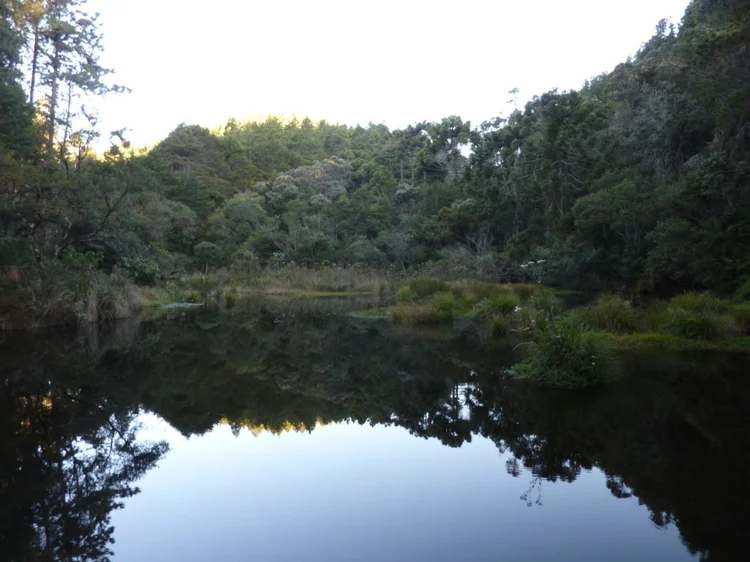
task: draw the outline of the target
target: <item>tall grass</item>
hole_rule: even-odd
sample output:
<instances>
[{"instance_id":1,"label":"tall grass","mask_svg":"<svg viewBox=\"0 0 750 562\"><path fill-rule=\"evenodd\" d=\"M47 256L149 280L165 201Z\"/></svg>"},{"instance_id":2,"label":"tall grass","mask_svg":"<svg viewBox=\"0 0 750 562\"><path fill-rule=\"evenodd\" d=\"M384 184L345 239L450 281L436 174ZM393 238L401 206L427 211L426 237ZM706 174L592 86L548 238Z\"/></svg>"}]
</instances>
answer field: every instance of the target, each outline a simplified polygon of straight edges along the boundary
<instances>
[{"instance_id":1,"label":"tall grass","mask_svg":"<svg viewBox=\"0 0 750 562\"><path fill-rule=\"evenodd\" d=\"M675 297L670 300L670 305L675 308L698 313L712 313L717 314L724 313L730 310L731 306L731 302L718 298L706 293L687 293Z\"/></svg>"},{"instance_id":2,"label":"tall grass","mask_svg":"<svg viewBox=\"0 0 750 562\"><path fill-rule=\"evenodd\" d=\"M140 309L140 299L138 291L127 276L117 269L108 275L102 271L91 268L70 270L54 262L27 272L25 283L11 291L4 291L0 300L4 313L0 319L0 328L11 329L36 328L47 326L96 323L104 323L131 316Z\"/></svg>"},{"instance_id":3,"label":"tall grass","mask_svg":"<svg viewBox=\"0 0 750 562\"><path fill-rule=\"evenodd\" d=\"M602 383L614 378L616 365L613 359L610 345L605 334L598 331L585 331L575 322L569 318L564 318L539 331L534 341L525 346L525 357L509 371L512 376L562 388L580 388Z\"/></svg>"},{"instance_id":4,"label":"tall grass","mask_svg":"<svg viewBox=\"0 0 750 562\"><path fill-rule=\"evenodd\" d=\"M596 329L614 333L632 333L640 330L643 323L640 311L634 308L631 303L615 295L603 295L592 305L575 310L570 313L570 317L587 329Z\"/></svg>"},{"instance_id":5,"label":"tall grass","mask_svg":"<svg viewBox=\"0 0 750 562\"><path fill-rule=\"evenodd\" d=\"M240 285L263 288L277 288L302 289L329 292L362 292L381 293L392 289L398 276L392 271L356 267L350 268L334 267L315 269L293 266L286 266L279 268L267 268L254 275L243 278L236 278Z\"/></svg>"}]
</instances>

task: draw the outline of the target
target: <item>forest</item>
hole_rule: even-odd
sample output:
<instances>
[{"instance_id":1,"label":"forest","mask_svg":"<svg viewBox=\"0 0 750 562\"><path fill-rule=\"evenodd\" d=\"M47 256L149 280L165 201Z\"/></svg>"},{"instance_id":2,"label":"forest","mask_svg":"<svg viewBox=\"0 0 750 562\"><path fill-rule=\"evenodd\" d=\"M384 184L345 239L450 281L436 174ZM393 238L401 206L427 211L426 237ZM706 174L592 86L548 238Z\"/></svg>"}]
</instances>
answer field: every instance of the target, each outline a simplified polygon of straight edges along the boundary
<instances>
[{"instance_id":1,"label":"forest","mask_svg":"<svg viewBox=\"0 0 750 562\"><path fill-rule=\"evenodd\" d=\"M101 136L95 115L86 110L86 98L127 91L109 82L113 70L100 66L101 30L95 15L86 13L85 0L13 0L0 4L0 324L12 328L33 317L48 325L75 319L125 316L139 305L139 287L160 286L186 275L222 271L248 277L277 268L362 269L508 282L528 279L527 264L543 264L535 281L568 289L622 290L667 296L687 291L708 291L728 297L750 283L750 7L747 0L692 0L678 26L663 20L633 58L585 82L579 90L541 92L520 109L477 125L455 116L393 130L382 124L358 126L273 117L261 122L228 121L218 130L183 123L148 150L131 147L125 130L112 132L112 146L100 155L93 147ZM499 106L508 93L497 92Z\"/></svg>"}]
</instances>

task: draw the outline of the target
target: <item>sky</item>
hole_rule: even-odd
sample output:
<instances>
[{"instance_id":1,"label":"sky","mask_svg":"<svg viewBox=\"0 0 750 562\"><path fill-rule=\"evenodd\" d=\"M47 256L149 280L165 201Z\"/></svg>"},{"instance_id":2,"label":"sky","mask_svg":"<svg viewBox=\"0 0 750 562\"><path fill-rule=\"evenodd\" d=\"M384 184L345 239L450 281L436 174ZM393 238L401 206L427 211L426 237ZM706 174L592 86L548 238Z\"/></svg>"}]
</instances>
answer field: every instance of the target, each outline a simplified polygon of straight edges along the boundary
<instances>
[{"instance_id":1,"label":"sky","mask_svg":"<svg viewBox=\"0 0 750 562\"><path fill-rule=\"evenodd\" d=\"M130 94L112 95L98 102L103 133L125 127L129 139L137 145L156 143L182 122L216 127L233 117L243 119L273 114L303 116L346 124L384 123L393 129L421 121L435 121L456 114L475 125L513 109L508 91L517 87L520 106L533 96L557 87L561 90L579 88L586 79L611 69L634 53L652 34L658 19L669 18L678 23L689 0L430 0L301 0L89 0L87 10L99 12L104 50L100 62L116 71L112 81L132 88Z\"/></svg>"}]
</instances>

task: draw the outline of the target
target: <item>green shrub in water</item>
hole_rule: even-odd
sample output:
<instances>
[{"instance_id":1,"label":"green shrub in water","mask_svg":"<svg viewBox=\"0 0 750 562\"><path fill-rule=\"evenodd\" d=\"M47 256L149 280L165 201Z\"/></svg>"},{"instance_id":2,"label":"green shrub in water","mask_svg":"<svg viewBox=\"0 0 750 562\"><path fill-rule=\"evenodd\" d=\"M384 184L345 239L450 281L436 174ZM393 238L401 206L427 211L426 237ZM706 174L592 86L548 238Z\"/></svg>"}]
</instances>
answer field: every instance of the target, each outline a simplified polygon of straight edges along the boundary
<instances>
[{"instance_id":1,"label":"green shrub in water","mask_svg":"<svg viewBox=\"0 0 750 562\"><path fill-rule=\"evenodd\" d=\"M451 292L439 292L432 297L431 304L431 309L433 310L439 321L444 321L451 320L454 314L455 298Z\"/></svg>"},{"instance_id":2,"label":"green shrub in water","mask_svg":"<svg viewBox=\"0 0 750 562\"><path fill-rule=\"evenodd\" d=\"M747 279L735 292L733 296L733 301L741 303L750 303L750 279Z\"/></svg>"},{"instance_id":3,"label":"green shrub in water","mask_svg":"<svg viewBox=\"0 0 750 562\"><path fill-rule=\"evenodd\" d=\"M513 313L520 304L519 300L511 294L502 294L491 298L488 302L489 307L492 311L503 315L507 315Z\"/></svg>"},{"instance_id":4,"label":"green shrub in water","mask_svg":"<svg viewBox=\"0 0 750 562\"><path fill-rule=\"evenodd\" d=\"M525 358L510 370L509 374L518 378L532 380L548 385L565 388L580 388L606 382L615 377L615 364L612 358L610 345L605 334L598 331L582 331L579 326L566 317L540 331L534 341L525 346Z\"/></svg>"},{"instance_id":5,"label":"green shrub in water","mask_svg":"<svg viewBox=\"0 0 750 562\"><path fill-rule=\"evenodd\" d=\"M394 320L399 323L415 325L424 324L432 324L439 323L441 319L440 315L431 304L413 303L405 303L392 307L391 314Z\"/></svg>"},{"instance_id":6,"label":"green shrub in water","mask_svg":"<svg viewBox=\"0 0 750 562\"><path fill-rule=\"evenodd\" d=\"M407 285L401 286L398 290L395 295L396 300L401 301L411 301L416 300L417 296L408 284Z\"/></svg>"},{"instance_id":7,"label":"green shrub in water","mask_svg":"<svg viewBox=\"0 0 750 562\"><path fill-rule=\"evenodd\" d=\"M529 333L533 333L539 330L545 330L548 326L550 322L548 317L544 313L529 306L523 306L518 312L514 314L514 324L519 331Z\"/></svg>"},{"instance_id":8,"label":"green shrub in water","mask_svg":"<svg viewBox=\"0 0 750 562\"><path fill-rule=\"evenodd\" d=\"M597 329L613 333L632 333L640 330L641 324L640 314L629 302L616 295L601 295L594 305L575 310L569 316L584 327L590 329Z\"/></svg>"},{"instance_id":9,"label":"green shrub in water","mask_svg":"<svg viewBox=\"0 0 750 562\"><path fill-rule=\"evenodd\" d=\"M536 293L538 289L538 285L528 284L514 284L509 287L515 295L524 303L530 300L532 296Z\"/></svg>"},{"instance_id":10,"label":"green shrub in water","mask_svg":"<svg viewBox=\"0 0 750 562\"><path fill-rule=\"evenodd\" d=\"M746 303L743 304L735 305L732 309L730 313L735 324L738 329L743 332L746 332L750 331L750 304Z\"/></svg>"},{"instance_id":11,"label":"green shrub in water","mask_svg":"<svg viewBox=\"0 0 750 562\"><path fill-rule=\"evenodd\" d=\"M494 283L476 282L472 282L467 285L466 291L478 300L498 298L509 294L510 290L507 286Z\"/></svg>"},{"instance_id":12,"label":"green shrub in water","mask_svg":"<svg viewBox=\"0 0 750 562\"><path fill-rule=\"evenodd\" d=\"M452 288L446 283L437 279L423 278L418 278L409 282L408 285L413 293L418 298L423 298L439 292L449 292Z\"/></svg>"},{"instance_id":13,"label":"green shrub in water","mask_svg":"<svg viewBox=\"0 0 750 562\"><path fill-rule=\"evenodd\" d=\"M671 307L682 309L688 311L700 313L723 313L729 311L731 304L726 300L717 298L707 293L688 293L672 298L670 302Z\"/></svg>"},{"instance_id":14,"label":"green shrub in water","mask_svg":"<svg viewBox=\"0 0 750 562\"><path fill-rule=\"evenodd\" d=\"M562 300L555 296L544 290L540 290L532 294L529 301L534 308L550 317L554 317L562 312L564 308L564 304Z\"/></svg>"},{"instance_id":15,"label":"green shrub in water","mask_svg":"<svg viewBox=\"0 0 750 562\"><path fill-rule=\"evenodd\" d=\"M509 329L509 324L507 319L502 317L497 317L492 322L492 332L493 336L498 337L504 336L508 333Z\"/></svg>"},{"instance_id":16,"label":"green shrub in water","mask_svg":"<svg viewBox=\"0 0 750 562\"><path fill-rule=\"evenodd\" d=\"M689 339L709 341L718 340L730 336L732 331L732 320L728 317L709 312L696 312L670 306L661 316L661 329L670 333Z\"/></svg>"}]
</instances>

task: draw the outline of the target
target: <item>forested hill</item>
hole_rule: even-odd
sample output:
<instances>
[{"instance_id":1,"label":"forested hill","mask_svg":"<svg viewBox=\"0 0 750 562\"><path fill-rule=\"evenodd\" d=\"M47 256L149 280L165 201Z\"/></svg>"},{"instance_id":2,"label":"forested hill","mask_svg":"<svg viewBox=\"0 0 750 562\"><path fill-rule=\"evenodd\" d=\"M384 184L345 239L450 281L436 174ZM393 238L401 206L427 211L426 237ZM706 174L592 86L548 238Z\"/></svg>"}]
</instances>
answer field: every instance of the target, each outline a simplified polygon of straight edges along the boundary
<instances>
[{"instance_id":1,"label":"forested hill","mask_svg":"<svg viewBox=\"0 0 750 562\"><path fill-rule=\"evenodd\" d=\"M251 122L230 121L219 131L183 124L147 153L133 152L123 142L98 159L88 148L95 136L67 102L76 90L105 93L101 79L108 71L97 66L96 24L73 15L76 2L69 0L46 12L29 11L30 2L0 3L0 265L10 272L23 267L28 280L40 269L90 263L109 273L115 264L141 282L155 282L183 271L217 267L249 268L290 263L310 266L354 263L410 269L431 260L441 262L459 274L501 278L517 278L524 262L544 260L544 281L568 287L628 286L663 292L703 287L727 294L750 278L750 2L746 0L693 0L677 30L664 21L633 59L586 83L579 91L545 93L530 100L522 110L475 126L454 116L397 130L378 125L351 127L307 120ZM35 98L20 73L22 53L37 52ZM507 93L497 92L499 107Z\"/></svg>"}]
</instances>

